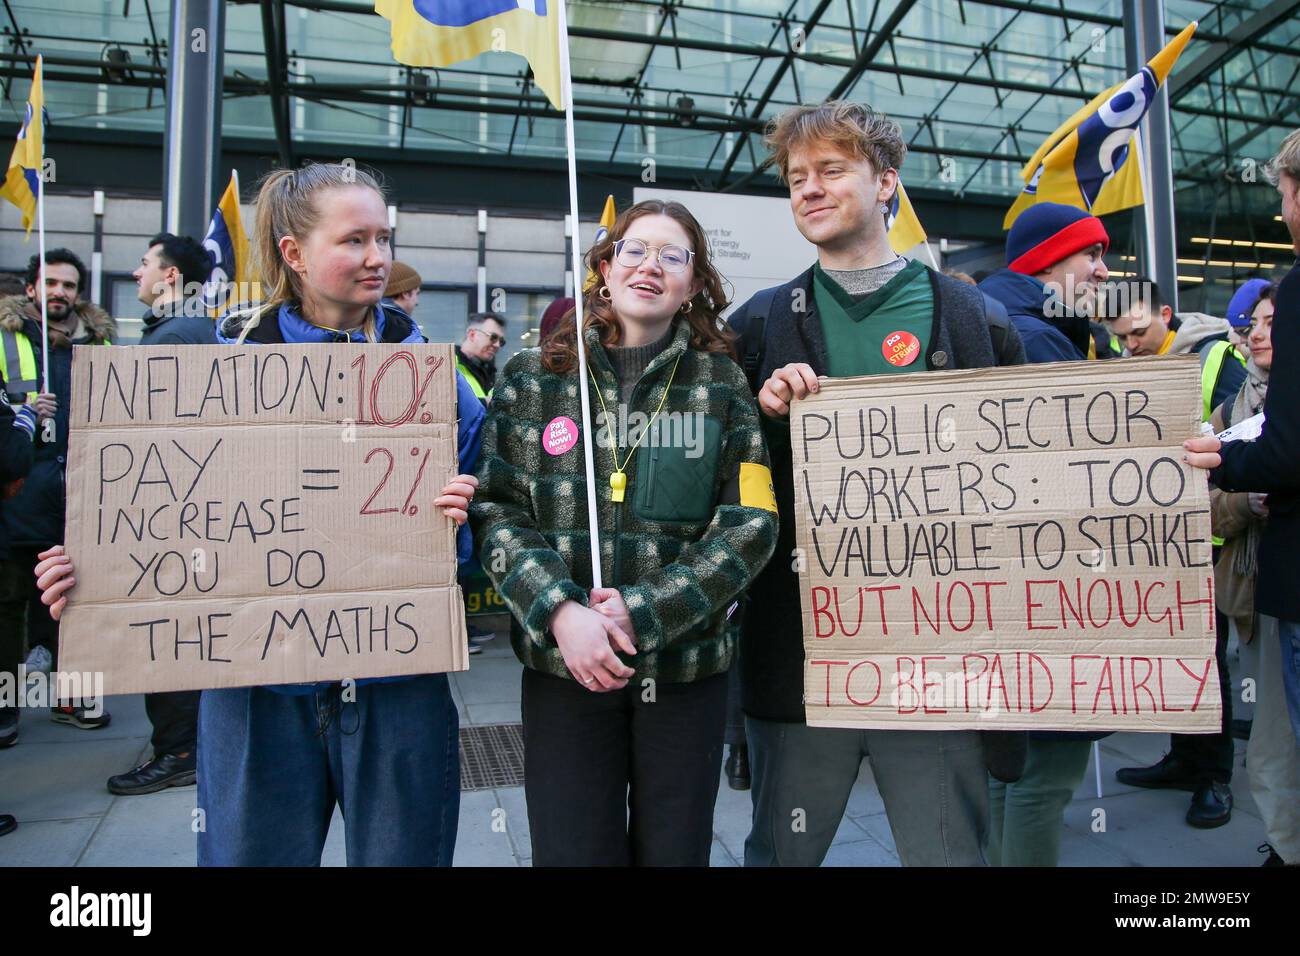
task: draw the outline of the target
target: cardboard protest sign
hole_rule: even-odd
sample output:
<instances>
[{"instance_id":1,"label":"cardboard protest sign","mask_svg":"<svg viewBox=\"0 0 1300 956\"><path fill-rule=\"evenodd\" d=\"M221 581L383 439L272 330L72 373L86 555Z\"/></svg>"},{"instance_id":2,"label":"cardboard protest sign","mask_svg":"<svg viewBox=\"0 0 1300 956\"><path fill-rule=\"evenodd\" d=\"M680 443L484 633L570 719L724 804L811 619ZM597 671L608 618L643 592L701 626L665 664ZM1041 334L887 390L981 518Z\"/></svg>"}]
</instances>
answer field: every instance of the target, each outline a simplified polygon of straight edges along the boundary
<instances>
[{"instance_id":1,"label":"cardboard protest sign","mask_svg":"<svg viewBox=\"0 0 1300 956\"><path fill-rule=\"evenodd\" d=\"M431 504L457 465L454 361L450 345L82 347L74 350L66 541L78 579L61 622L60 664L65 669L104 672L108 694L304 682L463 670L468 663L462 599L456 581L455 526Z\"/></svg>"},{"instance_id":2,"label":"cardboard protest sign","mask_svg":"<svg viewBox=\"0 0 1300 956\"><path fill-rule=\"evenodd\" d=\"M1072 363L827 380L818 394L793 406L791 428L805 651L806 721L817 726L930 729L1055 729L1211 732L1220 728L1221 705L1214 651L1213 573L1206 474L1183 463L1181 441L1199 433L1199 366L1195 357L1163 357L1106 363Z\"/></svg>"}]
</instances>

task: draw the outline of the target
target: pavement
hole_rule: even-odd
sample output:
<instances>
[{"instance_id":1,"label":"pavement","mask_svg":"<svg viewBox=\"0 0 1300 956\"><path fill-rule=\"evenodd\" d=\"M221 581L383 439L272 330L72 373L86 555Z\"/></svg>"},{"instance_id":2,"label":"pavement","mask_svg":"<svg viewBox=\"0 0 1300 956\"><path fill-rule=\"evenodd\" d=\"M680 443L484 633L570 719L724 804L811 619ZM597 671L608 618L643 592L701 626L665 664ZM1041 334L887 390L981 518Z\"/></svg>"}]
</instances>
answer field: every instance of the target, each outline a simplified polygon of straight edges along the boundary
<instances>
[{"instance_id":1,"label":"pavement","mask_svg":"<svg viewBox=\"0 0 1300 956\"><path fill-rule=\"evenodd\" d=\"M101 731L85 731L51 722L45 710L23 711L19 744L0 753L0 811L18 816L19 829L0 839L0 866L194 866L195 862L195 787L175 788L149 795L122 797L107 793L104 781L148 758L150 728L140 695L107 699L113 722ZM1255 848L1265 841L1264 829L1250 794L1244 767L1245 743L1237 741L1233 788L1236 804L1230 824L1210 831L1193 830L1183 822L1190 795L1179 791L1141 791L1115 782L1115 768L1155 763L1168 747L1168 735L1126 733L1109 736L1100 743L1102 798L1098 797L1093 763L1066 813L1061 856L1062 866L1254 866L1264 860ZM523 787L463 792L454 864L458 866L528 866L531 854ZM466 672L452 675L452 689L462 726L519 722L520 669L502 628ZM865 761L825 866L899 866L882 801ZM731 791L723 777L716 806L711 860L714 867L740 864L751 815L750 793ZM336 811L323 855L324 866L345 866L343 821Z\"/></svg>"}]
</instances>

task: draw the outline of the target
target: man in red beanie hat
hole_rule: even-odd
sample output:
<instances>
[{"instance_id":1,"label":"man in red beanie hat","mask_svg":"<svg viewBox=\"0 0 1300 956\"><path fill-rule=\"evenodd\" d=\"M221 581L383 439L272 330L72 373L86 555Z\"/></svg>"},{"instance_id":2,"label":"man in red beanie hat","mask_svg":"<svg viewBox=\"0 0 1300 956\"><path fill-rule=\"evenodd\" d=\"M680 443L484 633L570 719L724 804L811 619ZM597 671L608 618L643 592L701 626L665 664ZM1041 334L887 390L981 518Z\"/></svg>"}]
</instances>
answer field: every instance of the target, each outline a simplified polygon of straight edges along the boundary
<instances>
[{"instance_id":1,"label":"man in red beanie hat","mask_svg":"<svg viewBox=\"0 0 1300 956\"><path fill-rule=\"evenodd\" d=\"M1042 201L1026 209L1014 222L1007 238L1007 267L988 276L979 286L982 292L1004 304L1025 346L1026 357L1030 363L1087 359L1091 334L1089 319L1095 308L1098 285L1109 277L1103 258L1110 240L1101 220L1073 206Z\"/></svg>"}]
</instances>

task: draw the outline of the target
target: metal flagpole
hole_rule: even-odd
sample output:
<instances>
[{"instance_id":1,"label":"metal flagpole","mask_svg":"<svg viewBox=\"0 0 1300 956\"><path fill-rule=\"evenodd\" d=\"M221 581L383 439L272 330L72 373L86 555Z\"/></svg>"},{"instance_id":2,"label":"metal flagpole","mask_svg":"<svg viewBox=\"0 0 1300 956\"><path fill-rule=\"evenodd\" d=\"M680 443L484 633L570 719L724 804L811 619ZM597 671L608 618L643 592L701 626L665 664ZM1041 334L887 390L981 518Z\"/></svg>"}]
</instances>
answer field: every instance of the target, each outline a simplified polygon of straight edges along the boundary
<instances>
[{"instance_id":1,"label":"metal flagpole","mask_svg":"<svg viewBox=\"0 0 1300 956\"><path fill-rule=\"evenodd\" d=\"M586 273L582 270L577 185L573 102L566 6L565 0L559 0L558 7L560 40L559 44L562 91L565 107L566 146L568 165L568 181L572 228L572 268L575 279L575 313L579 382L590 538L593 588L602 588L602 582L594 460L594 441L590 418L590 411L587 362L583 337L583 295L577 277Z\"/></svg>"},{"instance_id":2,"label":"metal flagpole","mask_svg":"<svg viewBox=\"0 0 1300 956\"><path fill-rule=\"evenodd\" d=\"M1148 276L1158 282L1156 264L1156 229L1150 189L1150 171L1146 141L1140 125L1134 132L1137 156L1131 158L1137 161L1143 193L1143 216L1148 259L1141 264ZM1149 120L1144 118L1141 125L1145 125Z\"/></svg>"},{"instance_id":3,"label":"metal flagpole","mask_svg":"<svg viewBox=\"0 0 1300 956\"><path fill-rule=\"evenodd\" d=\"M43 115L34 115L31 122L41 124L41 153L37 175L38 252L40 267L39 277L42 327L42 383L38 391L46 391L50 390L49 365L48 303L47 289L44 202L44 181L43 152L44 146ZM49 444L56 440L56 424L52 417L45 421L42 432L42 440Z\"/></svg>"}]
</instances>

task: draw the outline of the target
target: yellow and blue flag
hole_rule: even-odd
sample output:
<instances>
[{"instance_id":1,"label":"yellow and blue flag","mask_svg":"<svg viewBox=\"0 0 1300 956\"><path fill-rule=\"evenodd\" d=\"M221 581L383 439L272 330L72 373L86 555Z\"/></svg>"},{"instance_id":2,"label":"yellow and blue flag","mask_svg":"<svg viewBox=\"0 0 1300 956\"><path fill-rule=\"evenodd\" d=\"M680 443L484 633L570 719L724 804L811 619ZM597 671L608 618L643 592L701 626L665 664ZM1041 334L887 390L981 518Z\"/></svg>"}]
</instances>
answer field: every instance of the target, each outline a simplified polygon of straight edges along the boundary
<instances>
[{"instance_id":1,"label":"yellow and blue flag","mask_svg":"<svg viewBox=\"0 0 1300 956\"><path fill-rule=\"evenodd\" d=\"M561 76L558 0L374 0L375 11L390 21L392 54L399 63L419 67L447 67L490 51L515 53L524 56L531 65L537 84L557 110L564 110Z\"/></svg>"},{"instance_id":2,"label":"yellow and blue flag","mask_svg":"<svg viewBox=\"0 0 1300 956\"><path fill-rule=\"evenodd\" d=\"M593 242L593 247L605 238L616 220L616 210L613 196L608 194ZM585 292L595 285L598 279L597 274L589 267L584 288Z\"/></svg>"},{"instance_id":3,"label":"yellow and blue flag","mask_svg":"<svg viewBox=\"0 0 1300 956\"><path fill-rule=\"evenodd\" d=\"M249 242L241 218L237 172L232 170L231 179L213 214L202 244L213 258L214 269L203 291L204 301L209 307L219 311L242 300L242 293L249 287L245 284L251 282L251 268ZM241 297L232 302L228 300L231 292Z\"/></svg>"},{"instance_id":4,"label":"yellow and blue flag","mask_svg":"<svg viewBox=\"0 0 1300 956\"><path fill-rule=\"evenodd\" d=\"M42 77L42 57L38 56L24 118L9 164L6 178L0 189L0 196L17 206L22 211L22 221L29 237L35 217L43 169L43 130L45 118Z\"/></svg>"},{"instance_id":5,"label":"yellow and blue flag","mask_svg":"<svg viewBox=\"0 0 1300 956\"><path fill-rule=\"evenodd\" d=\"M886 219L886 226L889 242L894 252L900 255L927 240L927 236L916 214L900 180L889 205L889 209Z\"/></svg>"},{"instance_id":6,"label":"yellow and blue flag","mask_svg":"<svg viewBox=\"0 0 1300 956\"><path fill-rule=\"evenodd\" d=\"M1055 202L1082 208L1098 217L1144 203L1139 161L1128 162L1136 153L1133 139L1156 94L1197 28L1194 20L1136 74L1100 94L1074 114L1041 145L1022 170L1025 188L1007 213L1002 227L1008 230L1021 212L1038 201Z\"/></svg>"}]
</instances>

